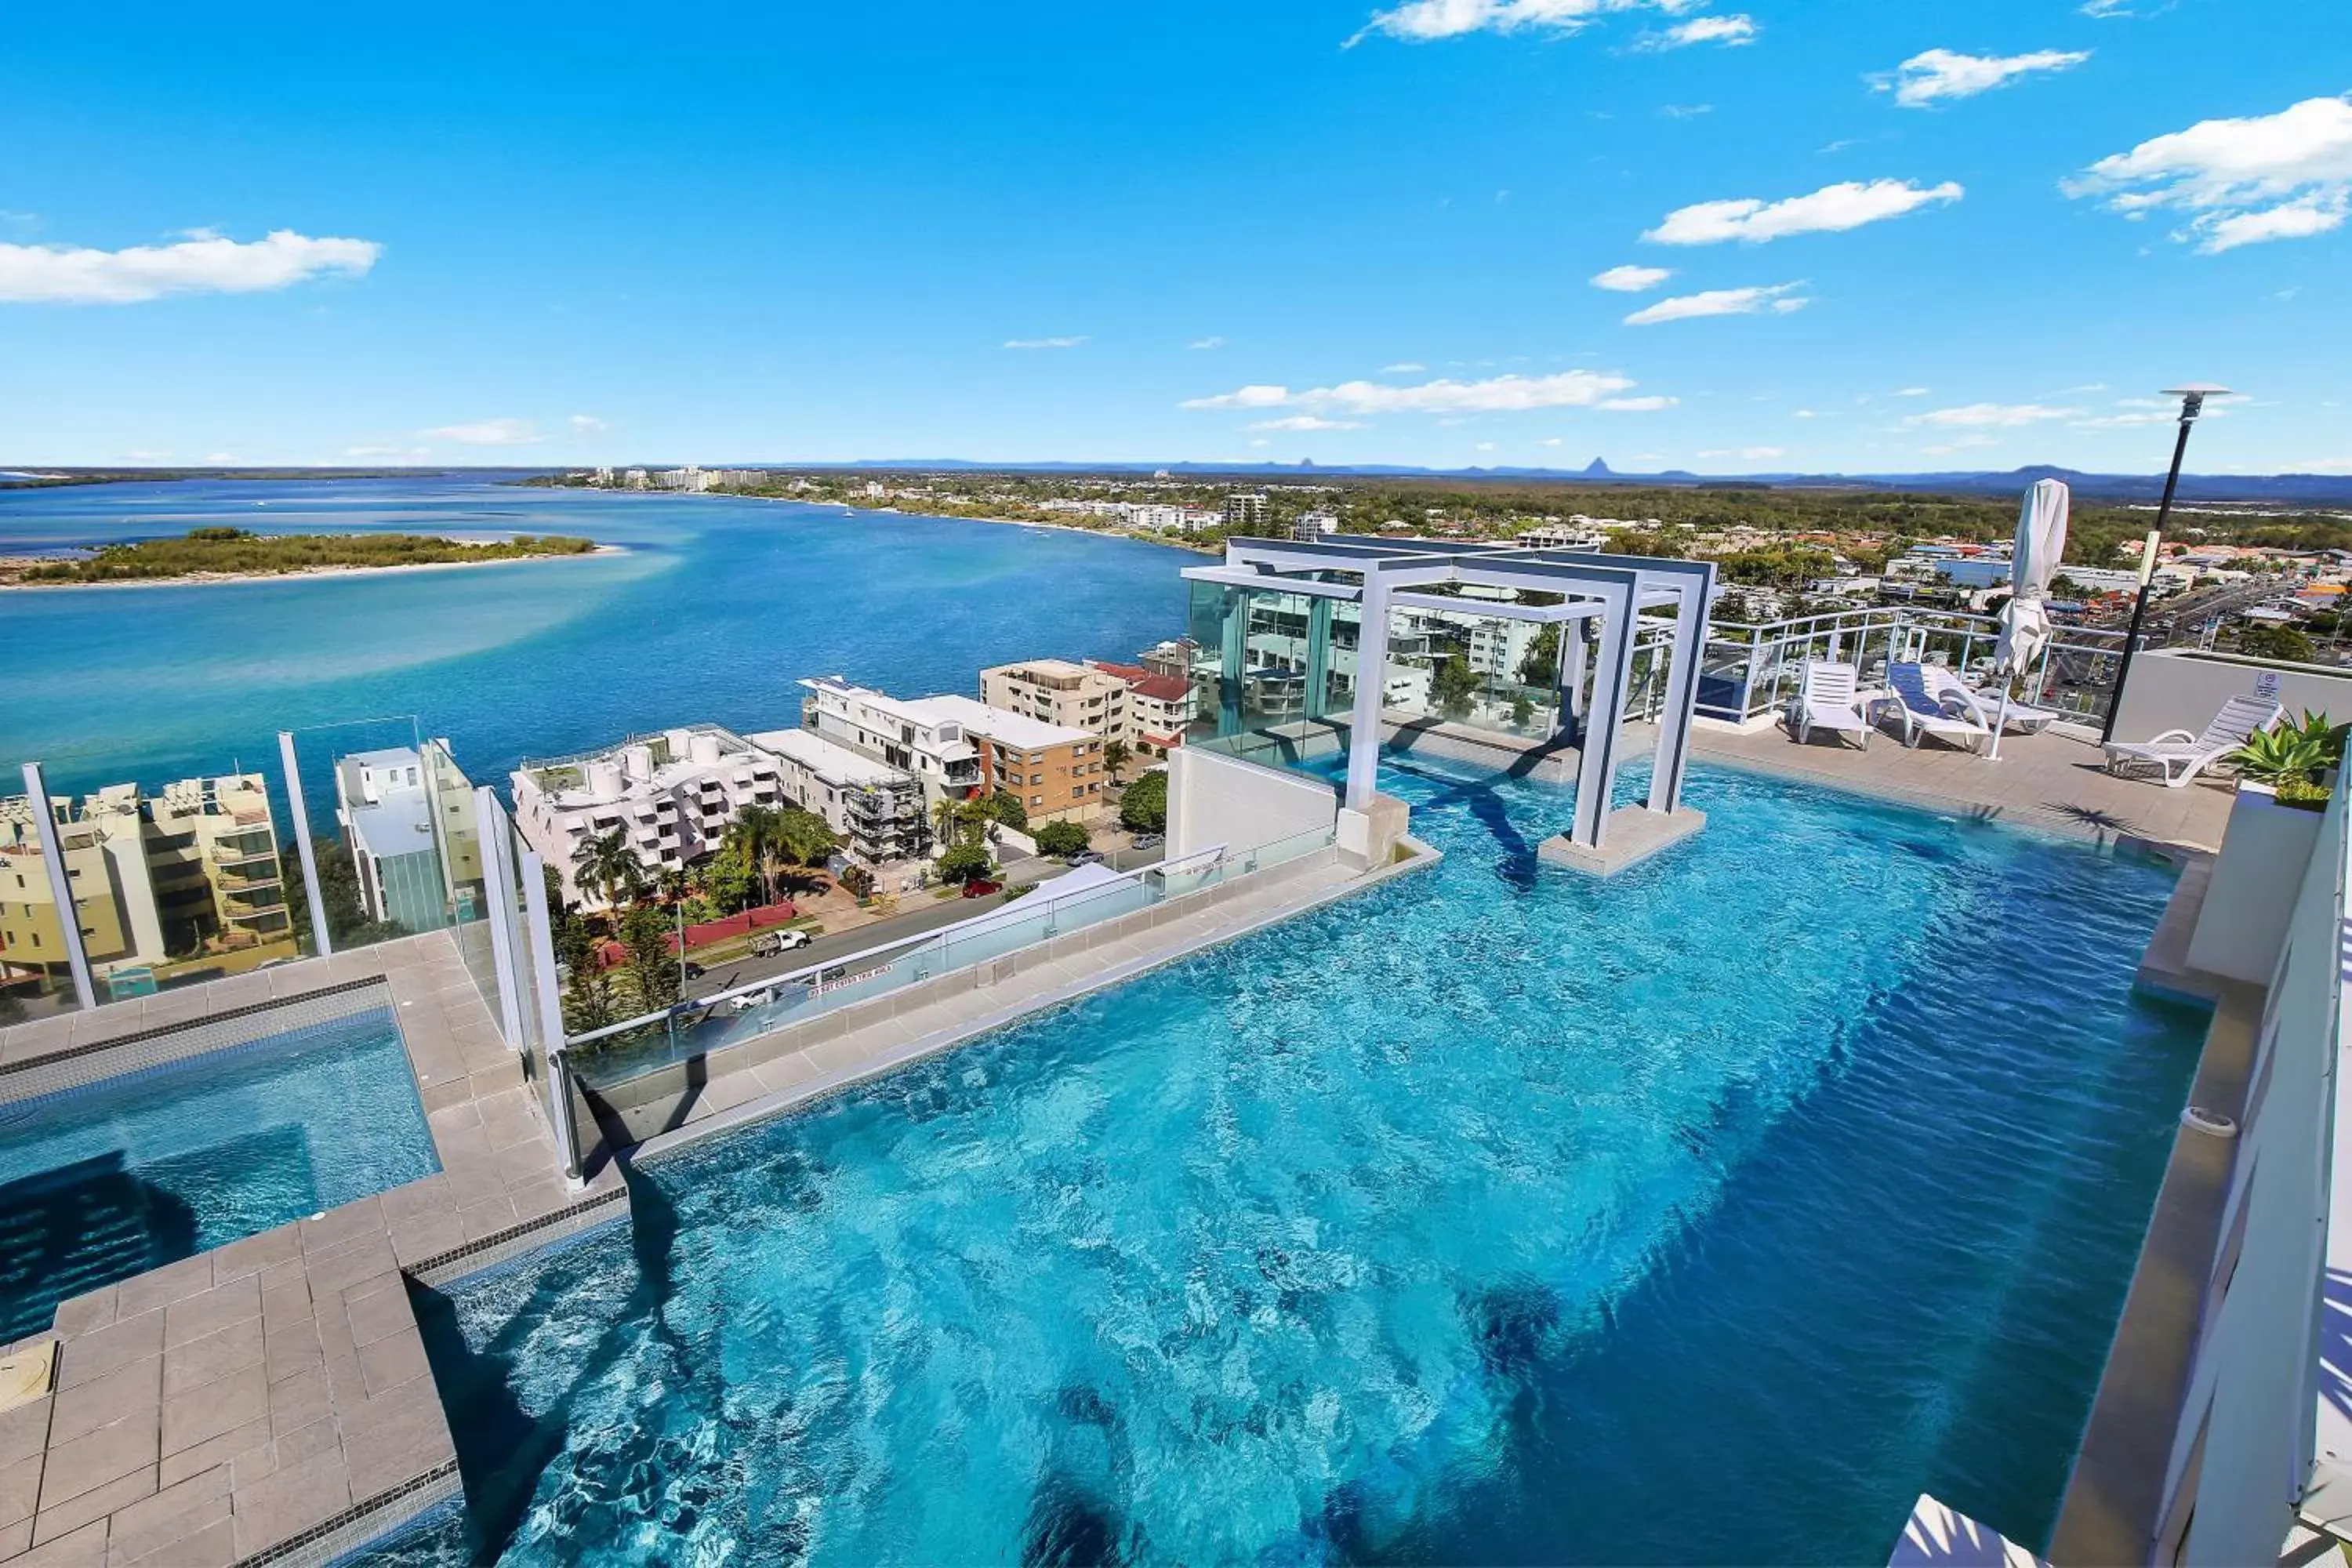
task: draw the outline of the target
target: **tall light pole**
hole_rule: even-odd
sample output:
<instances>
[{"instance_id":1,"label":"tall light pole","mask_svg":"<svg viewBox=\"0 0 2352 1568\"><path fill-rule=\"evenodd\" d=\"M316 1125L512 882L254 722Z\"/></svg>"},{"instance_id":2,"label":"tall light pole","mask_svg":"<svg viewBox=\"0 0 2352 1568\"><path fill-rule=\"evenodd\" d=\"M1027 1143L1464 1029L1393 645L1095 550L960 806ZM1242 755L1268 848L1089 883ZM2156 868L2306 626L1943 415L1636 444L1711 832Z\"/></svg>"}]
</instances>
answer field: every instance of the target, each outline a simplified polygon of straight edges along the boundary
<instances>
[{"instance_id":1,"label":"tall light pole","mask_svg":"<svg viewBox=\"0 0 2352 1568\"><path fill-rule=\"evenodd\" d=\"M2208 397L2227 395L2229 389L2210 384L2193 384L2166 390L2164 395L2182 398L2176 443L2154 530L2146 537L2141 558L2138 590L2101 735L2102 743L2112 739L2132 661L2137 647L2151 591L2152 575L2177 489L2190 430Z\"/></svg>"}]
</instances>

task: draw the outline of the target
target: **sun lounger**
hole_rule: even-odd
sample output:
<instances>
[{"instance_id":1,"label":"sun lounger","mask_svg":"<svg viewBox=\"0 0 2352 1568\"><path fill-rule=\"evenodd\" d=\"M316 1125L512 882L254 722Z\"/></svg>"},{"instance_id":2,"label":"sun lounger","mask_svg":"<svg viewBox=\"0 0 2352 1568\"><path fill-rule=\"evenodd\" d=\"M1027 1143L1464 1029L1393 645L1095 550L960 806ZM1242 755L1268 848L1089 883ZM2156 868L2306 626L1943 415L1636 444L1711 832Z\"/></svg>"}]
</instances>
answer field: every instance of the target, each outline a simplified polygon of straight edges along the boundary
<instances>
[{"instance_id":1,"label":"sun lounger","mask_svg":"<svg viewBox=\"0 0 2352 1568\"><path fill-rule=\"evenodd\" d=\"M1787 704L1784 718L1789 731L1801 744L1809 742L1811 732L1817 729L1852 736L1866 751L1871 729L1857 691L1858 676L1855 667L1851 663L1809 660L1801 667L1801 689Z\"/></svg>"},{"instance_id":2,"label":"sun lounger","mask_svg":"<svg viewBox=\"0 0 2352 1568\"><path fill-rule=\"evenodd\" d=\"M2182 787L2208 766L2245 744L2253 733L2267 730L2283 716L2283 705L2272 700L2242 695L2230 698L2202 732L2195 735L2184 729L2170 730L2142 742L2108 742L2104 747L2110 773L2122 773L2150 767L2159 770L2166 787Z\"/></svg>"},{"instance_id":3,"label":"sun lounger","mask_svg":"<svg viewBox=\"0 0 2352 1568\"><path fill-rule=\"evenodd\" d=\"M1872 704L1873 720L1892 716L1898 721L1904 744L1916 747L1922 737L1929 736L1974 752L1991 737L1990 725L1979 716L1974 699L1966 693L1938 695L1930 690L1922 665L1915 663L1891 663L1887 668L1888 692Z\"/></svg>"},{"instance_id":4,"label":"sun lounger","mask_svg":"<svg viewBox=\"0 0 2352 1568\"><path fill-rule=\"evenodd\" d=\"M2011 699L2003 715L2000 692L1969 688L1953 670L1943 665L1922 666L1928 694L1939 700L1955 696L1969 704L1989 730L1997 726L2021 733L2036 734L2064 715L2058 710L2029 705Z\"/></svg>"}]
</instances>

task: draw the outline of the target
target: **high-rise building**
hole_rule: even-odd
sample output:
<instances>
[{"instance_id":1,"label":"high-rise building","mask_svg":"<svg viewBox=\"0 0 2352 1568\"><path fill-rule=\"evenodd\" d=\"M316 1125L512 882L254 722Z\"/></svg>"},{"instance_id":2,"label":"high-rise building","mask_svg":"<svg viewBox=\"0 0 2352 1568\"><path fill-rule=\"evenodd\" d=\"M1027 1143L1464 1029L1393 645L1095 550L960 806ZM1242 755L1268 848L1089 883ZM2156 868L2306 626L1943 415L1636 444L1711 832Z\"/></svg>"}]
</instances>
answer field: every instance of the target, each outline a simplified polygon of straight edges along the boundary
<instances>
[{"instance_id":1,"label":"high-rise building","mask_svg":"<svg viewBox=\"0 0 2352 1568\"><path fill-rule=\"evenodd\" d=\"M1268 515L1267 496L1263 492L1244 492L1235 491L1227 493L1223 500L1224 526L1229 530L1245 531L1265 528Z\"/></svg>"},{"instance_id":2,"label":"high-rise building","mask_svg":"<svg viewBox=\"0 0 2352 1568\"><path fill-rule=\"evenodd\" d=\"M337 816L353 862L362 910L373 921L395 922L414 933L475 918L483 883L471 786L451 759L446 741L429 741L420 748L398 748L352 753L336 761Z\"/></svg>"},{"instance_id":3,"label":"high-rise building","mask_svg":"<svg viewBox=\"0 0 2352 1568\"><path fill-rule=\"evenodd\" d=\"M777 760L783 800L823 818L840 838L844 858L870 874L884 890L900 890L919 882L932 837L923 786L911 773L866 756L808 729L792 729L751 734L748 741Z\"/></svg>"},{"instance_id":4,"label":"high-rise building","mask_svg":"<svg viewBox=\"0 0 2352 1568\"><path fill-rule=\"evenodd\" d=\"M1033 822L1087 816L1098 810L1105 776L1101 736L1087 729L1053 723L951 694L904 700L853 685L838 675L801 680L811 695L804 700L803 727L915 775L924 785L927 801L967 798L1001 790L1019 797Z\"/></svg>"}]
</instances>

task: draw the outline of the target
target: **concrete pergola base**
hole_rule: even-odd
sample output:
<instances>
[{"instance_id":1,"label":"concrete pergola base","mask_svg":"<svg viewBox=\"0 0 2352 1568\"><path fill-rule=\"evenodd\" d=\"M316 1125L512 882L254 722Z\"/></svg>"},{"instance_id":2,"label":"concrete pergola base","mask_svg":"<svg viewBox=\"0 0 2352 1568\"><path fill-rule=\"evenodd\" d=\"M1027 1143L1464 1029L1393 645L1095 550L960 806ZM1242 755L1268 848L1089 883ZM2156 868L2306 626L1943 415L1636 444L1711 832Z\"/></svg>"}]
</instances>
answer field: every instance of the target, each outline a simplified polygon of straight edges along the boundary
<instances>
[{"instance_id":1,"label":"concrete pergola base","mask_svg":"<svg viewBox=\"0 0 2352 1568\"><path fill-rule=\"evenodd\" d=\"M1668 813L1654 812L1645 806L1630 805L1617 808L1608 818L1603 847L1590 849L1562 834L1543 840L1537 851L1541 861L1593 876L1609 878L1699 831L1706 824L1705 813L1682 805Z\"/></svg>"}]
</instances>

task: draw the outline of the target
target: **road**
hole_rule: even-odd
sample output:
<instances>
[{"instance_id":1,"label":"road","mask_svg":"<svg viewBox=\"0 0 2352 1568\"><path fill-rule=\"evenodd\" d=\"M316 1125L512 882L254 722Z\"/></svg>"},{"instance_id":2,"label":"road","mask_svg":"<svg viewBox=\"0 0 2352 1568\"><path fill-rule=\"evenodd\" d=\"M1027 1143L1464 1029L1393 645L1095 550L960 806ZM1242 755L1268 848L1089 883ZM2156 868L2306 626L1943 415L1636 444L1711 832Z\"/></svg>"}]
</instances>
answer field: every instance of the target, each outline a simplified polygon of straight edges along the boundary
<instances>
[{"instance_id":1,"label":"road","mask_svg":"<svg viewBox=\"0 0 2352 1568\"><path fill-rule=\"evenodd\" d=\"M768 957L742 957L709 966L705 975L689 983L688 994L698 997L712 995L769 977L788 973L878 948L887 949L856 966L858 973L881 965L894 952L946 926L992 910L1004 902L1001 894L981 898L940 900L897 917L814 939L808 946Z\"/></svg>"}]
</instances>

